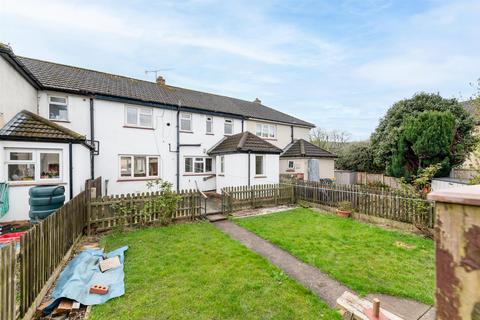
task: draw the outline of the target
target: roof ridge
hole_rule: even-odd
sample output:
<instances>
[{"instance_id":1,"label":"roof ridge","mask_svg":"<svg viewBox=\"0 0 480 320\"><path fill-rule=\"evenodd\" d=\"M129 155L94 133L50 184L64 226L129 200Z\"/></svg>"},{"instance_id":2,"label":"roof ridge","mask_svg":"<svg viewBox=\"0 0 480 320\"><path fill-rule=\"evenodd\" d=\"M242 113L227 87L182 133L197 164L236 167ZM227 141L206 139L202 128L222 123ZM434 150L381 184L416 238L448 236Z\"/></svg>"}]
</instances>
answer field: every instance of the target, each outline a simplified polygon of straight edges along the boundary
<instances>
[{"instance_id":1,"label":"roof ridge","mask_svg":"<svg viewBox=\"0 0 480 320\"><path fill-rule=\"evenodd\" d=\"M247 139L249 132L250 131L244 131L242 134L242 136L237 146L237 149L239 149L243 148Z\"/></svg>"}]
</instances>

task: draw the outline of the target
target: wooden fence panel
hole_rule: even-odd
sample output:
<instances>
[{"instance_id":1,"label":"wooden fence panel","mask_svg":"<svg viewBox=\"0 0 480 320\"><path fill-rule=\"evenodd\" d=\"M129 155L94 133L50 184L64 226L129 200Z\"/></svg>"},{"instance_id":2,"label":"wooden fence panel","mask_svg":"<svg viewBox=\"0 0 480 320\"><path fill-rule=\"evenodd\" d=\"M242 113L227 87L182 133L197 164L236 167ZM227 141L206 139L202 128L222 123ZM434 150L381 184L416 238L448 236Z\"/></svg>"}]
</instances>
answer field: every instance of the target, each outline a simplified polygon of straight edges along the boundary
<instances>
[{"instance_id":1,"label":"wooden fence panel","mask_svg":"<svg viewBox=\"0 0 480 320\"><path fill-rule=\"evenodd\" d=\"M246 208L256 208L268 206L284 205L294 203L294 199L293 186L285 184L262 184L264 185L247 186L227 187L222 190L222 212L227 213Z\"/></svg>"},{"instance_id":2,"label":"wooden fence panel","mask_svg":"<svg viewBox=\"0 0 480 320\"><path fill-rule=\"evenodd\" d=\"M80 237L86 224L86 194L84 190L54 213L39 223L34 226L23 235L20 240L20 266L19 270L20 288L20 316L23 317L32 306L45 285L67 253L73 246Z\"/></svg>"},{"instance_id":3,"label":"wooden fence panel","mask_svg":"<svg viewBox=\"0 0 480 320\"><path fill-rule=\"evenodd\" d=\"M11 242L0 249L0 319L4 320L14 320L16 316L15 308L16 304L16 286L15 282L16 262L16 242Z\"/></svg>"}]
</instances>

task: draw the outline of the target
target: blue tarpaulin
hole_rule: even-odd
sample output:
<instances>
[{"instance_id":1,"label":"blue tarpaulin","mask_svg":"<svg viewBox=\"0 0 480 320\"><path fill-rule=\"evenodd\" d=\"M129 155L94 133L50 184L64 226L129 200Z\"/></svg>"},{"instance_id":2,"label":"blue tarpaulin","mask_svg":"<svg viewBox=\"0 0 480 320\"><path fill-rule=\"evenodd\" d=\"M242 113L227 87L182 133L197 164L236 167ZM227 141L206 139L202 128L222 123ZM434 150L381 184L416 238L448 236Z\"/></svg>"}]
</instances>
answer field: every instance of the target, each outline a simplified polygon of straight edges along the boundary
<instances>
[{"instance_id":1,"label":"blue tarpaulin","mask_svg":"<svg viewBox=\"0 0 480 320\"><path fill-rule=\"evenodd\" d=\"M44 310L44 314L50 314L59 303L62 298L74 300L84 305L92 305L101 304L113 298L121 296L125 293L124 282L124 253L128 248L128 246L124 246L107 254L107 258L119 256L121 264L119 267L108 270L102 273L99 268L99 261L103 260L104 253L102 249L91 249L83 251L74 258L70 262L60 275L55 288L52 294L53 303ZM89 288L95 284L108 286L108 293L104 295L94 294L89 294Z\"/></svg>"}]
</instances>

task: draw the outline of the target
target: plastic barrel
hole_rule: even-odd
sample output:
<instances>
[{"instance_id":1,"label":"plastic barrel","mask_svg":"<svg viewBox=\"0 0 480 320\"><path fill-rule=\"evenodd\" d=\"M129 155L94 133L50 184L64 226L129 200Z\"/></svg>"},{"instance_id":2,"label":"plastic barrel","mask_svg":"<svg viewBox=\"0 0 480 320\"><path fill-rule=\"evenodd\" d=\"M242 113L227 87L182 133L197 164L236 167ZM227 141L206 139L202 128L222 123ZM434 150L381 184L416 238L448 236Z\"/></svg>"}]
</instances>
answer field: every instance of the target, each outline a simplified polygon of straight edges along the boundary
<instances>
[{"instance_id":1,"label":"plastic barrel","mask_svg":"<svg viewBox=\"0 0 480 320\"><path fill-rule=\"evenodd\" d=\"M39 220L44 219L61 207L63 206L65 199L65 188L62 186L38 186L30 188L29 193L30 196L29 201L30 207L29 216L31 220L36 222Z\"/></svg>"},{"instance_id":2,"label":"plastic barrel","mask_svg":"<svg viewBox=\"0 0 480 320\"><path fill-rule=\"evenodd\" d=\"M52 204L57 204L61 202L62 206L65 201L65 195L58 195L54 196L29 198L29 204L32 206L40 206Z\"/></svg>"},{"instance_id":3,"label":"plastic barrel","mask_svg":"<svg viewBox=\"0 0 480 320\"><path fill-rule=\"evenodd\" d=\"M38 186L30 188L29 192L29 196L34 198L38 197L42 197L59 195L63 195L65 192L65 188L62 186Z\"/></svg>"}]
</instances>

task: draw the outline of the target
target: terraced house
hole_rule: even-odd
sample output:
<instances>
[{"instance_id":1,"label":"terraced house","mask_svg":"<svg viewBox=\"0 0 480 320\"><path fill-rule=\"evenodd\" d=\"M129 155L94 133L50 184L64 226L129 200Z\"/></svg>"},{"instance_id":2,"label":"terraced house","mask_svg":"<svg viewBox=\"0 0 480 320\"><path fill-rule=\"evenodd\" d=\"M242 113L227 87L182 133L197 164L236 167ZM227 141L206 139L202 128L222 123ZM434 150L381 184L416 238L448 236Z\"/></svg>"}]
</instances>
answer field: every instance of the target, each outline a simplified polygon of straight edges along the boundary
<instances>
[{"instance_id":1,"label":"terraced house","mask_svg":"<svg viewBox=\"0 0 480 320\"><path fill-rule=\"evenodd\" d=\"M263 105L260 100L248 101L171 86L160 76L155 83L97 71L24 57L15 55L10 47L1 45L0 50L0 110L1 114L0 149L1 164L0 179L9 184L10 211L1 220L17 220L28 219L28 191L31 186L42 184L56 184L65 186L67 197L72 197L83 189L85 179L100 176L105 180L103 193L114 194L146 191L146 181L159 178L169 181L178 189L216 190L221 179L221 185L277 183L279 178L279 156L283 148L296 139L306 139L314 125ZM253 135L236 135L248 131ZM229 145L228 151L219 147Z\"/></svg>"}]
</instances>

